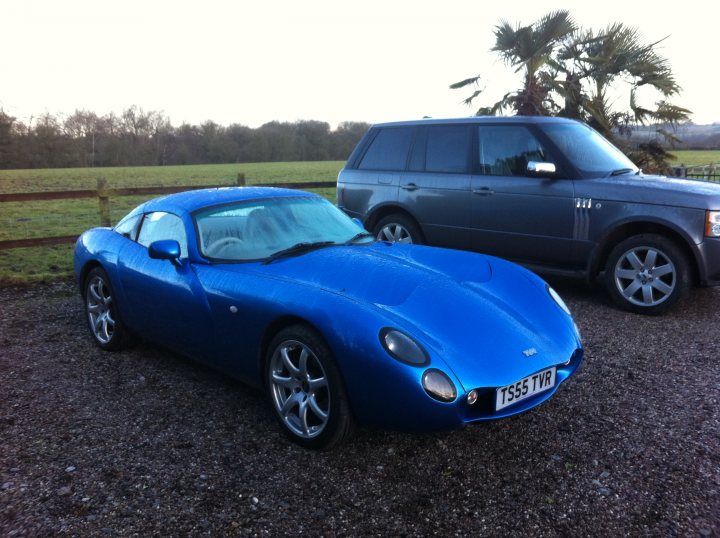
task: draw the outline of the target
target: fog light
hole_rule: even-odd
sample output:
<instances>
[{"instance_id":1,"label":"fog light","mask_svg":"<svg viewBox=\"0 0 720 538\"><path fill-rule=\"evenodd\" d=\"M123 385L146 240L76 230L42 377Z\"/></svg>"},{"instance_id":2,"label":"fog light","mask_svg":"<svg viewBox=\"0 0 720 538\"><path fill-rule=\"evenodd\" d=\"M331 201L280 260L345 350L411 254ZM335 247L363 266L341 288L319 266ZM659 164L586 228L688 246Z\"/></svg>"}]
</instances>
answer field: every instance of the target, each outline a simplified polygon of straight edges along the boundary
<instances>
[{"instance_id":1,"label":"fog light","mask_svg":"<svg viewBox=\"0 0 720 538\"><path fill-rule=\"evenodd\" d=\"M457 393L455 386L447 375L439 370L435 369L429 369L423 374L422 381L422 385L428 394L435 399L445 402L450 402L456 399Z\"/></svg>"},{"instance_id":2,"label":"fog light","mask_svg":"<svg viewBox=\"0 0 720 538\"><path fill-rule=\"evenodd\" d=\"M469 405L473 405L477 400L478 399L478 395L477 391L473 389L467 395L467 402Z\"/></svg>"}]
</instances>

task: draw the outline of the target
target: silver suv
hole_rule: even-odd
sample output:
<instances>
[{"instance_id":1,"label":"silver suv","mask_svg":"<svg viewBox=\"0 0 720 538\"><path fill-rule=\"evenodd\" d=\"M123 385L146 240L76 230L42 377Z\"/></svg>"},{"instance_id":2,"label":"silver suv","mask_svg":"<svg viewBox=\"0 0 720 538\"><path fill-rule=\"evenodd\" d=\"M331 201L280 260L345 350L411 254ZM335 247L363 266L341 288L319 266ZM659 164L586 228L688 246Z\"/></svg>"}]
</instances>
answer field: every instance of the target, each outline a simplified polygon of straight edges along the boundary
<instances>
[{"instance_id":1,"label":"silver suv","mask_svg":"<svg viewBox=\"0 0 720 538\"><path fill-rule=\"evenodd\" d=\"M709 182L644 175L624 154L584 123L558 118L534 117L479 117L447 120L424 120L373 125L357 146L338 177L337 203L348 215L361 219L366 228L382 240L418 243L483 252L516 261L539 272L594 279L603 275L610 295L623 309L655 315L664 311L681 298L691 284L720 285L720 186Z\"/></svg>"}]
</instances>

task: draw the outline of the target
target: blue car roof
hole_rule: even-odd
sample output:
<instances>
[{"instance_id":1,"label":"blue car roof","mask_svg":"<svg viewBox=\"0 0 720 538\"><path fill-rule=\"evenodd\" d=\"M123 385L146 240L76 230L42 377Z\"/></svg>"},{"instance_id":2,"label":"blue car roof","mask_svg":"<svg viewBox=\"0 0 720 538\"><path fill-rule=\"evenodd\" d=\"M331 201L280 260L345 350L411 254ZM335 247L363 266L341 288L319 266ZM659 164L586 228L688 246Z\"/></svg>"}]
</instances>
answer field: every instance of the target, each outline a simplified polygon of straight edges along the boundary
<instances>
[{"instance_id":1,"label":"blue car roof","mask_svg":"<svg viewBox=\"0 0 720 538\"><path fill-rule=\"evenodd\" d=\"M293 189L266 187L224 187L222 188L204 189L181 192L165 196L148 201L142 207L144 212L155 211L167 211L176 213L187 212L192 212L205 207L247 200L296 196L317 197L314 193Z\"/></svg>"}]
</instances>

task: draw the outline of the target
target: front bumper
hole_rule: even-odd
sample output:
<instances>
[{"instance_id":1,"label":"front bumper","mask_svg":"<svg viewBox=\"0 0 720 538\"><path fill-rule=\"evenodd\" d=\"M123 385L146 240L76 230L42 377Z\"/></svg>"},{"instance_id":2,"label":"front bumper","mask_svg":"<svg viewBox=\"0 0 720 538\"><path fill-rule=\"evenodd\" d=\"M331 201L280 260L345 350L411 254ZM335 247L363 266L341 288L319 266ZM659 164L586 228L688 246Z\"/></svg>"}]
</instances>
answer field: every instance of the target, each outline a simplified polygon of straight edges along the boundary
<instances>
[{"instance_id":1,"label":"front bumper","mask_svg":"<svg viewBox=\"0 0 720 538\"><path fill-rule=\"evenodd\" d=\"M720 285L720 238L705 238L702 243L698 244L696 253L697 259L700 285L705 286L716 286Z\"/></svg>"}]
</instances>

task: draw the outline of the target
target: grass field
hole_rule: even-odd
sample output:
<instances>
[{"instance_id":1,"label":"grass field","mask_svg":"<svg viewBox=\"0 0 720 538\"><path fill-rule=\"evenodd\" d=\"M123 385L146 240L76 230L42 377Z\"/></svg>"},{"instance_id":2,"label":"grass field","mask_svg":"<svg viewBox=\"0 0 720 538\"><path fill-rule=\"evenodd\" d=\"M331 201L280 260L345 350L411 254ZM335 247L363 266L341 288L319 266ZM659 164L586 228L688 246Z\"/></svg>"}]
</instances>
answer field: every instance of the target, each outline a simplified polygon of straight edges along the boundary
<instances>
[{"instance_id":1,"label":"grass field","mask_svg":"<svg viewBox=\"0 0 720 538\"><path fill-rule=\"evenodd\" d=\"M683 165L687 166L696 165L720 164L720 150L679 150L670 152L676 156L676 160L672 161L671 165Z\"/></svg>"},{"instance_id":2,"label":"grass field","mask_svg":"<svg viewBox=\"0 0 720 538\"><path fill-rule=\"evenodd\" d=\"M268 182L319 181L335 181L344 161L327 161L323 162L295 162L176 166L23 170L0 170L0 193L88 189L96 189L98 178L106 179L108 188L119 187L214 184L223 185L235 185L238 173L244 173L247 184L260 184ZM97 199L12 203L0 203L0 240L77 234L100 223ZM0 281L14 281L23 282L67 276L71 274L72 245L0 250ZM676 151L674 164L701 165L720 162L720 150L702 151ZM120 197L110 199L111 219L113 223L146 198L142 197ZM334 201L335 189L321 189L319 193Z\"/></svg>"},{"instance_id":3,"label":"grass field","mask_svg":"<svg viewBox=\"0 0 720 538\"><path fill-rule=\"evenodd\" d=\"M145 167L21 170L0 170L0 193L7 193L89 189L96 189L98 178L106 179L108 188L121 187L216 184L221 185L236 185L238 173L244 173L247 184L259 184L271 182L335 181L344 161L324 161L320 162L297 162ZM99 225L98 199L0 203L0 240L17 239L78 234L87 229ZM0 251L0 281L23 282L69 276L72 270L72 244L52 247L22 248ZM144 201L148 197L119 197L110 199L111 222L115 223L132 208ZM315 190L334 202L335 188Z\"/></svg>"}]
</instances>

